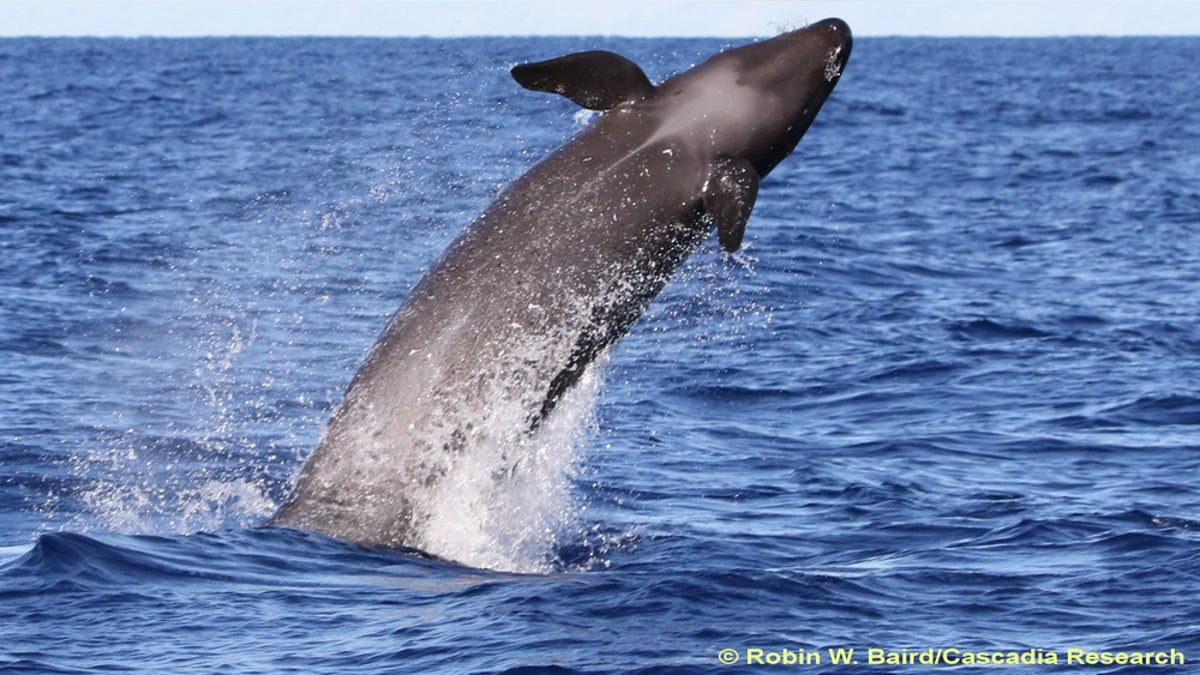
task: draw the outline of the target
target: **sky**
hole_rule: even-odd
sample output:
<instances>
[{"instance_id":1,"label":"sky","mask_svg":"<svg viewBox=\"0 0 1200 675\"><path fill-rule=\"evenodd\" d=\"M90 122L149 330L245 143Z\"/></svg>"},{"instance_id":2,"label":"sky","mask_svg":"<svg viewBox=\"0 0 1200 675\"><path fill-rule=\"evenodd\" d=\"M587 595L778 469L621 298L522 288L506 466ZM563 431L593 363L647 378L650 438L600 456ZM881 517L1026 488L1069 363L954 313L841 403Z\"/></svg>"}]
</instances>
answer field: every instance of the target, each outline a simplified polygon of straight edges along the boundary
<instances>
[{"instance_id":1,"label":"sky","mask_svg":"<svg viewBox=\"0 0 1200 675\"><path fill-rule=\"evenodd\" d=\"M958 36L1160 35L1200 35L1200 0L0 0L0 36L52 35L57 36L342 35L371 36L564 35L687 36L738 37L767 36L833 15L847 20L856 36L887 35Z\"/></svg>"}]
</instances>

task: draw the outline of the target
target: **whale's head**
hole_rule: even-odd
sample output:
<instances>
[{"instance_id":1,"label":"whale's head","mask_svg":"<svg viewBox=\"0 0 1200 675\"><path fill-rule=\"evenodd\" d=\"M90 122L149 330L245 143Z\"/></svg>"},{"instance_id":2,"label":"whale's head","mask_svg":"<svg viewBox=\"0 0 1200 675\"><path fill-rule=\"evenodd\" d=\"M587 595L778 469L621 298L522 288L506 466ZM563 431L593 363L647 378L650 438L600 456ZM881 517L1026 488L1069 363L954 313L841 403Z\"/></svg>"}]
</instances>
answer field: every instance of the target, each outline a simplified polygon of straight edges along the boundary
<instances>
[{"instance_id":1,"label":"whale's head","mask_svg":"<svg viewBox=\"0 0 1200 675\"><path fill-rule=\"evenodd\" d=\"M725 51L655 87L637 65L622 56L606 51L581 52L547 61L517 65L511 71L514 78L525 88L562 94L584 107L649 120L658 128L652 138L674 137L704 156L747 159L762 177L794 149L840 78L851 51L852 37L848 24L839 19L827 19L778 36Z\"/></svg>"},{"instance_id":2,"label":"whale's head","mask_svg":"<svg viewBox=\"0 0 1200 675\"><path fill-rule=\"evenodd\" d=\"M841 19L827 19L802 28L765 40L722 52L692 71L702 83L707 76L716 81L733 82L735 87L724 86L723 96L707 104L742 117L729 123L730 128L742 129L737 140L743 148L730 148L729 152L749 159L761 175L765 175L795 148L839 80L851 52L852 38L849 26ZM732 112L725 102L734 97L741 102Z\"/></svg>"}]
</instances>

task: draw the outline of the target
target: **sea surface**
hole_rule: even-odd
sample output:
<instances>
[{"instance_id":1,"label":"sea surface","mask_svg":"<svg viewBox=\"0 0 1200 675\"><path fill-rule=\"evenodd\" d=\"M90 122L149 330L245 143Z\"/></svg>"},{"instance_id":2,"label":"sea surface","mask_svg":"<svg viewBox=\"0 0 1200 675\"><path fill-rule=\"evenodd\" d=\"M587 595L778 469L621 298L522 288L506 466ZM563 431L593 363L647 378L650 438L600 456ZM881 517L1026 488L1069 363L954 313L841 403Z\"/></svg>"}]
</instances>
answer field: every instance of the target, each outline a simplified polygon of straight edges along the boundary
<instances>
[{"instance_id":1,"label":"sea surface","mask_svg":"<svg viewBox=\"0 0 1200 675\"><path fill-rule=\"evenodd\" d=\"M579 440L561 444L571 489L552 506L558 524L542 548L511 559L462 561L358 547L305 531L259 526L280 503L360 360L425 268L506 184L589 121L566 99L522 90L506 73L513 64L599 47L630 56L658 81L739 40L585 39L0 39L0 670L7 672L448 672L1157 673L1194 672L1200 650L1200 39L859 39L842 80L797 151L764 181L743 249L732 256L706 242L603 364L572 416ZM1017 663L968 668L981 655Z\"/></svg>"}]
</instances>

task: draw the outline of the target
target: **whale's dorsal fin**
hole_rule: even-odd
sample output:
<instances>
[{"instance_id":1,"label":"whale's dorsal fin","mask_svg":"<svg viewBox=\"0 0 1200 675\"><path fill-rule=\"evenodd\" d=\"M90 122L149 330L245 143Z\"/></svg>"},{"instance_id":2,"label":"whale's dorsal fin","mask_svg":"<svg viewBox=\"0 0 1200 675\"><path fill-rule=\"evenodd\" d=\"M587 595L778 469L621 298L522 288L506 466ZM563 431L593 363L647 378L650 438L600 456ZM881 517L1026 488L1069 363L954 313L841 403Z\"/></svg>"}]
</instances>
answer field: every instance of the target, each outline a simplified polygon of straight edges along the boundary
<instances>
[{"instance_id":1,"label":"whale's dorsal fin","mask_svg":"<svg viewBox=\"0 0 1200 675\"><path fill-rule=\"evenodd\" d=\"M612 52L597 50L576 53L545 61L519 65L511 68L511 74L518 83L528 89L563 95L583 107L592 110L608 110L621 104L635 102L653 93L654 87L640 67L628 59Z\"/></svg>"},{"instance_id":2,"label":"whale's dorsal fin","mask_svg":"<svg viewBox=\"0 0 1200 675\"><path fill-rule=\"evenodd\" d=\"M725 251L734 252L740 247L748 220L756 200L760 180L757 171L748 160L740 158L724 158L716 161L710 168L709 176L703 188L702 201L706 213L716 221L719 241Z\"/></svg>"}]
</instances>

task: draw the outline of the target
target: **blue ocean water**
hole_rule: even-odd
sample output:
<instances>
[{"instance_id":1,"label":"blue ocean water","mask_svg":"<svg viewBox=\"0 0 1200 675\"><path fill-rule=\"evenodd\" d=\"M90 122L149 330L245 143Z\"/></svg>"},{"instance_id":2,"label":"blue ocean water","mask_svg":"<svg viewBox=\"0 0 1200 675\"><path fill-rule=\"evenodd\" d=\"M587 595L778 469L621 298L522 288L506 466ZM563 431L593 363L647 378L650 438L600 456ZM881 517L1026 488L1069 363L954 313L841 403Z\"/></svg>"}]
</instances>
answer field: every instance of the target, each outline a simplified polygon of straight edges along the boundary
<instances>
[{"instance_id":1,"label":"blue ocean water","mask_svg":"<svg viewBox=\"0 0 1200 675\"><path fill-rule=\"evenodd\" d=\"M709 241L602 366L603 387L578 418L588 438L576 452L563 526L546 550L503 570L357 547L302 531L257 527L279 503L359 361L420 273L505 184L588 121L567 100L523 91L506 74L514 63L600 47L630 55L657 81L734 42L717 40L555 38L438 40L276 39L0 39L0 570L0 668L16 672L722 672L761 667L803 672L929 672L953 667L917 659L998 651L1026 659L1003 672L1170 673L1200 661L1200 210L1200 117L1195 108L1200 39L859 39L843 79L797 151L764 182L742 252L727 256ZM1070 664L1068 656L1088 652L1169 654L1175 665ZM855 666L835 664L836 650L854 649Z\"/></svg>"}]
</instances>

